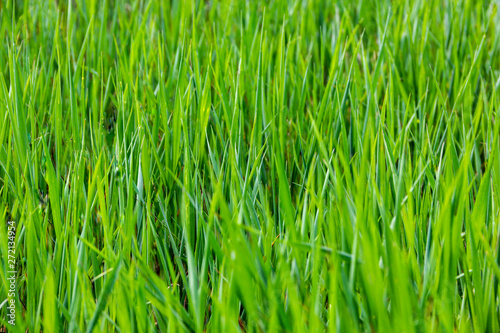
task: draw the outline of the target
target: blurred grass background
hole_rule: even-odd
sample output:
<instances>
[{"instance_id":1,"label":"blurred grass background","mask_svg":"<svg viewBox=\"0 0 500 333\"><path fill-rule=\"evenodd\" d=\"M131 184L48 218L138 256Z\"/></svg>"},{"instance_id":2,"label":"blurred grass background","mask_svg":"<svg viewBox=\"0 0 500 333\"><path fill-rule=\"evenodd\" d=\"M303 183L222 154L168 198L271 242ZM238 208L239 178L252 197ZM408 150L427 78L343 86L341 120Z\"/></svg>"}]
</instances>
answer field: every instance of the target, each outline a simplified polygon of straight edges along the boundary
<instances>
[{"instance_id":1,"label":"blurred grass background","mask_svg":"<svg viewBox=\"0 0 500 333\"><path fill-rule=\"evenodd\" d=\"M7 221L17 221L17 323L12 332L65 331L166 332L189 331L298 332L311 331L416 332L499 332L500 220L499 102L496 95L500 84L499 30L500 19L496 2L464 0L328 1L321 0L221 1L24 0L0 2L0 206L1 300L7 298ZM6 303L2 303L0 324L6 325Z\"/></svg>"}]
</instances>

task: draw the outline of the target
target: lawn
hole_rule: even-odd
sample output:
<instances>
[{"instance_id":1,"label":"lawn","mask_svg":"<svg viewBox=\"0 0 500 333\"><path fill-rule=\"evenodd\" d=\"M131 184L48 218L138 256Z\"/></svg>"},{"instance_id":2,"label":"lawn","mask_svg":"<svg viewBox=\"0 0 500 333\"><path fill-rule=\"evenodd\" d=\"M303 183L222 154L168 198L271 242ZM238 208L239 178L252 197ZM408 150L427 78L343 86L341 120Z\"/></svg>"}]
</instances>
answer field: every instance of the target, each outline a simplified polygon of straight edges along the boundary
<instances>
[{"instance_id":1,"label":"lawn","mask_svg":"<svg viewBox=\"0 0 500 333\"><path fill-rule=\"evenodd\" d=\"M0 327L12 332L500 332L500 15L495 1L455 0L335 0L200 0L170 1L140 0L4 0L0 4Z\"/></svg>"}]
</instances>

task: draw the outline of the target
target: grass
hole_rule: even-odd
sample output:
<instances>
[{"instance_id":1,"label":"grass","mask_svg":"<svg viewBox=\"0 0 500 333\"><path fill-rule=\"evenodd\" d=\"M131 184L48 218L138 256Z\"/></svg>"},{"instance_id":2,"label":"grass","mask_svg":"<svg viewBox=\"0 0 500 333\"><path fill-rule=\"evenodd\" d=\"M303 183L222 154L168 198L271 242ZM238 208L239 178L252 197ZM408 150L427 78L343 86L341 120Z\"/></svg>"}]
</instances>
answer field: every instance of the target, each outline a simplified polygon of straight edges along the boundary
<instances>
[{"instance_id":1,"label":"grass","mask_svg":"<svg viewBox=\"0 0 500 333\"><path fill-rule=\"evenodd\" d=\"M16 223L16 326L7 325L7 304L2 302L0 323L13 332L144 332L149 331L274 332L335 331L390 332L500 332L500 151L499 87L500 83L500 15L494 1L324 1L316 0L234 1L11 0L0 2L0 204L1 302L7 298L8 220Z\"/></svg>"}]
</instances>

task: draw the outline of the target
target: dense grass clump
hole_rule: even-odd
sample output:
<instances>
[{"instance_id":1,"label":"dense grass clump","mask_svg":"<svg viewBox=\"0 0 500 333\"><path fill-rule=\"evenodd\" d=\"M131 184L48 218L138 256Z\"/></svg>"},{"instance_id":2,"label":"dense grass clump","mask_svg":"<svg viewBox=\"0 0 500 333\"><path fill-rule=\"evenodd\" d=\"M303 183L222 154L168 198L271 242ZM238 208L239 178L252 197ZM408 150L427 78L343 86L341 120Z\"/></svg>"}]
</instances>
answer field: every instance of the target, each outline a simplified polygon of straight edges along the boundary
<instances>
[{"instance_id":1,"label":"dense grass clump","mask_svg":"<svg viewBox=\"0 0 500 333\"><path fill-rule=\"evenodd\" d=\"M16 223L16 326L7 324L7 302L1 303L0 324L13 332L155 332L289 332L321 331L406 332L500 332L500 155L500 14L495 2L468 0L327 1L315 0L236 1L11 0L0 2L0 277L0 303L8 298L8 221Z\"/></svg>"}]
</instances>

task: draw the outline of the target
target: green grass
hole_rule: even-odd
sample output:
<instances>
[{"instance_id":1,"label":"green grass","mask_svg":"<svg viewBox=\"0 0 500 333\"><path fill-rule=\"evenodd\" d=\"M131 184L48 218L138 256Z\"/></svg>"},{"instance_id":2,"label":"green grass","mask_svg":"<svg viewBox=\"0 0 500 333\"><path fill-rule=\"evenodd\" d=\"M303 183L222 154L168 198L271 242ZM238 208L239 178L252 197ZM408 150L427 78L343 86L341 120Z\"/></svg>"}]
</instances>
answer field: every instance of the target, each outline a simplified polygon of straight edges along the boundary
<instances>
[{"instance_id":1,"label":"green grass","mask_svg":"<svg viewBox=\"0 0 500 333\"><path fill-rule=\"evenodd\" d=\"M500 332L500 97L500 14L494 2L470 0L340 1L301 0L249 1L186 1L8 0L0 2L0 278L0 303L7 299L7 221L16 221L17 326L7 326L6 303L1 304L0 323L13 332L154 332L235 332L303 332L307 331L368 332Z\"/></svg>"}]
</instances>

